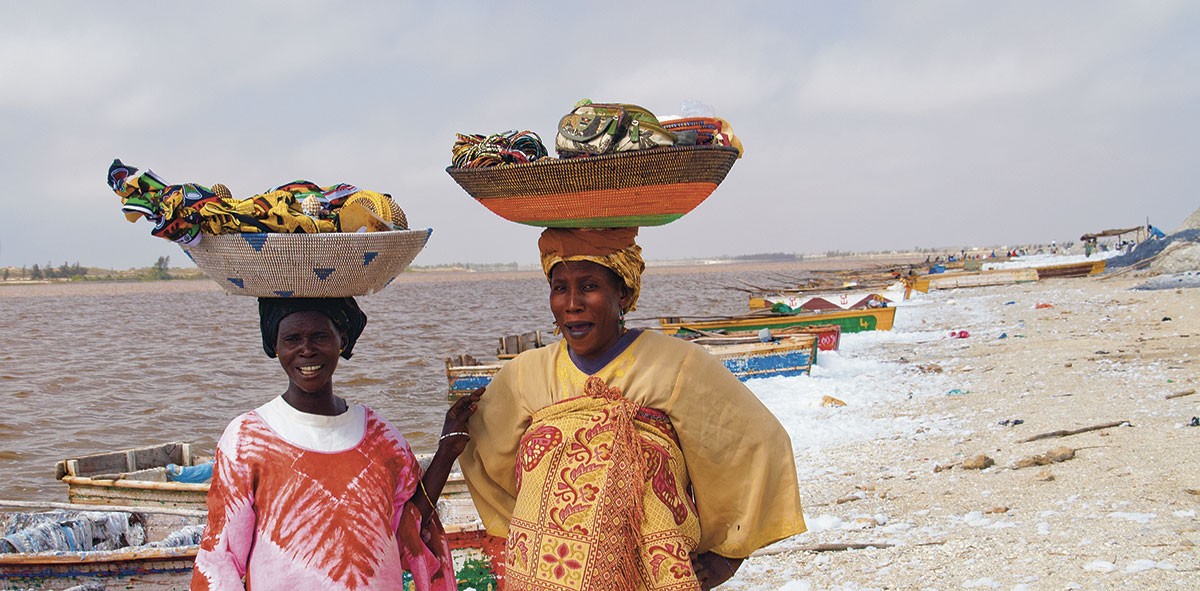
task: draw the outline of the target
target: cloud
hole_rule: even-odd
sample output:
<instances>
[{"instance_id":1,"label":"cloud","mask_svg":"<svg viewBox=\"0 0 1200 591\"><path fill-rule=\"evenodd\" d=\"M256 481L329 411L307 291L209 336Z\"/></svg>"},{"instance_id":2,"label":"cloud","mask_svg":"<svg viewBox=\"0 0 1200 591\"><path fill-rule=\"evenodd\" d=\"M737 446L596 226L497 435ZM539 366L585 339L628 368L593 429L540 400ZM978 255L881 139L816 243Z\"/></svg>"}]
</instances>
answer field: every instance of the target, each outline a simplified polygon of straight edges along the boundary
<instances>
[{"instance_id":1,"label":"cloud","mask_svg":"<svg viewBox=\"0 0 1200 591\"><path fill-rule=\"evenodd\" d=\"M866 112L908 115L1003 102L1018 102L1057 91L1079 94L1081 86L1130 54L1141 54L1165 34L1171 34L1180 19L1194 19L1195 10L1183 3L1163 2L1135 4L1123 3L1039 3L1034 10L1020 10L1014 4L946 3L894 4L875 13L856 34L823 48L814 58L809 73L796 98L800 107L825 112Z\"/></svg>"},{"instance_id":2,"label":"cloud","mask_svg":"<svg viewBox=\"0 0 1200 591\"><path fill-rule=\"evenodd\" d=\"M445 173L455 133L531 129L552 147L555 123L580 98L641 104L662 115L677 113L682 101L700 101L731 121L748 150L713 196L681 221L642 232L648 258L676 258L764 251L814 252L936 244L1047 241L1151 217L1167 226L1194 210L1194 154L1200 152L1199 8L1189 2L923 2L607 3L603 7L530 1L502 4L308 1L210 5L76 2L19 4L8 11L9 32L0 41L0 171L3 211L34 211L55 221L45 226L0 215L0 265L65 260L108 266L144 265L179 249L122 220L102 174L113 157L156 171L173 182L224 183L243 197L301 177L322 184L346 182L396 195L415 225L434 226L434 237L418 263L535 261L536 229L504 222L475 202Z\"/></svg>"}]
</instances>

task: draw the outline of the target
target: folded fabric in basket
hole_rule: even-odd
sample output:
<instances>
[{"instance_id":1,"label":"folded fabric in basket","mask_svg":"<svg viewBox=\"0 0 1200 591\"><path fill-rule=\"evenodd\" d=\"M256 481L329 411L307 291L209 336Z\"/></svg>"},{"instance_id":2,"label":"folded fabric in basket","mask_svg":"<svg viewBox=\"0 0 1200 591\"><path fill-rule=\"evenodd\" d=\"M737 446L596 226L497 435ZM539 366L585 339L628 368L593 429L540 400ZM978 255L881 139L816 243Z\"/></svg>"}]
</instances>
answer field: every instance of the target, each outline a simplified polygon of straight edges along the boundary
<instances>
[{"instance_id":1,"label":"folded fabric in basket","mask_svg":"<svg viewBox=\"0 0 1200 591\"><path fill-rule=\"evenodd\" d=\"M246 199L235 199L225 185L215 184L210 187L194 183L169 185L150 170L138 175L138 169L117 159L109 166L108 185L122 199L122 211L131 223L143 218L155 224L150 234L189 246L198 245L202 234L253 233L257 232L300 233L349 232L407 229L407 221L403 212L387 194L364 190L343 182L326 188L301 179Z\"/></svg>"}]
</instances>

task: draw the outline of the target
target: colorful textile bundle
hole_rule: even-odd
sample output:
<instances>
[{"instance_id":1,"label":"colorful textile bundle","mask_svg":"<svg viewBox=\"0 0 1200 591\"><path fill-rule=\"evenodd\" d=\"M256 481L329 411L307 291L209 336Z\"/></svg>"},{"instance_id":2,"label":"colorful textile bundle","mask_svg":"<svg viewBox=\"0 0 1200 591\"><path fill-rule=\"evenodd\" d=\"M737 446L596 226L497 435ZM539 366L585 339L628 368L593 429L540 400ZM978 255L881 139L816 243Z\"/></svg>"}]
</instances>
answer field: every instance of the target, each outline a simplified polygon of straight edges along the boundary
<instances>
[{"instance_id":1,"label":"colorful textile bundle","mask_svg":"<svg viewBox=\"0 0 1200 591\"><path fill-rule=\"evenodd\" d=\"M310 233L376 231L407 229L407 219L389 195L363 190L345 183L323 188L308 181L296 181L244 200L235 199L224 185L218 184L208 187L193 183L169 185L150 170L138 175L138 168L124 164L118 159L113 161L108 174L108 185L122 200L122 209L130 223L143 217L154 224L153 235L189 246L199 244L202 233L213 234L270 232L283 233Z\"/></svg>"},{"instance_id":2,"label":"colorful textile bundle","mask_svg":"<svg viewBox=\"0 0 1200 591\"><path fill-rule=\"evenodd\" d=\"M452 166L458 168L482 167L531 162L548 157L548 153L539 136L535 132L510 130L505 132L485 136L478 134L456 134L457 140L452 149Z\"/></svg>"},{"instance_id":3,"label":"colorful textile bundle","mask_svg":"<svg viewBox=\"0 0 1200 591\"><path fill-rule=\"evenodd\" d=\"M696 131L696 138L695 145L713 145L734 147L738 150L740 159L744 151L741 141L736 136L730 123L720 117L686 117L684 118L664 118L661 123L662 127L672 132L677 133L688 131Z\"/></svg>"}]
</instances>

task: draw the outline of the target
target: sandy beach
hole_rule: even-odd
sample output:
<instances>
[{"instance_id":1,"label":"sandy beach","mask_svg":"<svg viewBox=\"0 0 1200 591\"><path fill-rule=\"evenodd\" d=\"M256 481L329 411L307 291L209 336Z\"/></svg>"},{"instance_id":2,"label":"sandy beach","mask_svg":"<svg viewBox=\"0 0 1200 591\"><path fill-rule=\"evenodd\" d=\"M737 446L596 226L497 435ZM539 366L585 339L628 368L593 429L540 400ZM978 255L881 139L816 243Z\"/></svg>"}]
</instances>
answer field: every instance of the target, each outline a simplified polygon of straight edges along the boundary
<instances>
[{"instance_id":1,"label":"sandy beach","mask_svg":"<svg viewBox=\"0 0 1200 591\"><path fill-rule=\"evenodd\" d=\"M1200 298L1195 289L1133 291L1146 277L1121 277L1047 280L1021 285L934 292L900 303L895 331L846 335L841 352L828 364L861 364L840 377L815 371L809 386L791 391L807 400L781 403L772 385L752 386L791 429L825 417L832 433L807 447L805 433L793 433L809 532L759 551L723 589L932 589L1200 589L1200 444L1200 427L1188 425L1199 414ZM824 378L847 406L817 409ZM856 441L837 443L837 431L859 429L875 425ZM809 422L788 419L790 403L808 407ZM1030 440L1039 434L1077 430L1081 433ZM949 333L964 330L968 338L952 338Z\"/></svg>"}]
</instances>

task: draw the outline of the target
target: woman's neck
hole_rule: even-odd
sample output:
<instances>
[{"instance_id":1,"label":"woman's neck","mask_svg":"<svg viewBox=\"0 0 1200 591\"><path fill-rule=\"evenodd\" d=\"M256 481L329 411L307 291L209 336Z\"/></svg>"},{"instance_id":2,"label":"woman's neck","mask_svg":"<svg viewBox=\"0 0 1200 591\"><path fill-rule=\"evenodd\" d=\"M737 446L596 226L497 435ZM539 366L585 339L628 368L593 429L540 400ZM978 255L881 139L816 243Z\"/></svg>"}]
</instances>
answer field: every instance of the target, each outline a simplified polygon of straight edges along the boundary
<instances>
[{"instance_id":1,"label":"woman's neck","mask_svg":"<svg viewBox=\"0 0 1200 591\"><path fill-rule=\"evenodd\" d=\"M296 388L290 388L281 396L292 408L303 413L326 416L336 416L346 412L348 406L344 399L334 395L331 390L312 393L305 392Z\"/></svg>"},{"instance_id":2,"label":"woman's neck","mask_svg":"<svg viewBox=\"0 0 1200 591\"><path fill-rule=\"evenodd\" d=\"M613 344L603 352L586 358L576 355L568 346L568 352L571 360L578 369L586 374L591 375L601 370L626 349L641 332L640 328L639 329L625 330Z\"/></svg>"}]
</instances>

